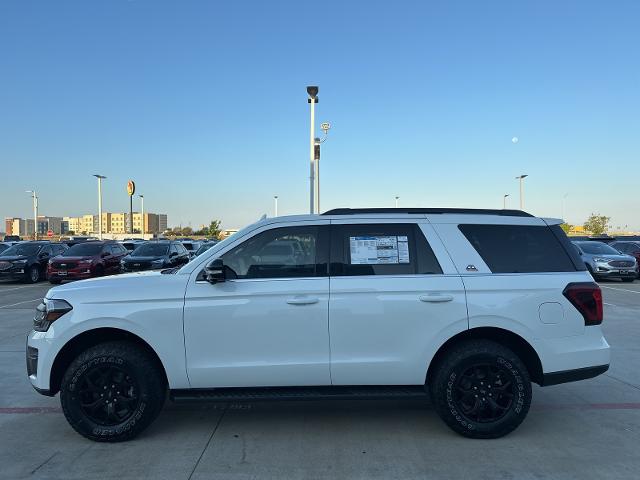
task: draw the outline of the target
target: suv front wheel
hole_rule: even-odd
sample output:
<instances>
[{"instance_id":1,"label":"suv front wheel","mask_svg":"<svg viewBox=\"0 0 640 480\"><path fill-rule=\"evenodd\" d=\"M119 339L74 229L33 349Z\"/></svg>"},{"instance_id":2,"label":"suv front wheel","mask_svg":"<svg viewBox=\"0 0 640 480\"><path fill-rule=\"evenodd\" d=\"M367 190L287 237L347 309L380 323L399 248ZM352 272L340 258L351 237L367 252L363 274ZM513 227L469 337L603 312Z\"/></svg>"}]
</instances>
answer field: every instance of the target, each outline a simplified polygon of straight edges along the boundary
<instances>
[{"instance_id":1,"label":"suv front wheel","mask_svg":"<svg viewBox=\"0 0 640 480\"><path fill-rule=\"evenodd\" d=\"M497 438L505 435L517 428L527 415L530 406L532 395L531 384L528 372L521 360L509 349L495 342L487 340L469 340L456 345L435 366L435 372L429 384L431 399L435 409L448 426L458 433L471 438Z\"/></svg>"},{"instance_id":2,"label":"suv front wheel","mask_svg":"<svg viewBox=\"0 0 640 480\"><path fill-rule=\"evenodd\" d=\"M160 413L166 397L166 385L159 366L143 349L131 342L107 342L87 349L71 362L62 380L60 396L63 411L69 423L78 433L94 441L113 442L131 439L145 429Z\"/></svg>"}]
</instances>

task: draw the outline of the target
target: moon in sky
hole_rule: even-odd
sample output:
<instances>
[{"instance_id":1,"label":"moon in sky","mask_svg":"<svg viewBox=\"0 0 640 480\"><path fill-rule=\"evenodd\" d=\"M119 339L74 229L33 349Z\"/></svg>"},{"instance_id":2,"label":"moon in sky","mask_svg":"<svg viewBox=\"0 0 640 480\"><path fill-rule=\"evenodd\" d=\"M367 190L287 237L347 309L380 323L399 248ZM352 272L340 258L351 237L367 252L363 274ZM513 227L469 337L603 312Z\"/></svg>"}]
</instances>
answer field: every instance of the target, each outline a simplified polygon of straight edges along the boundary
<instances>
[{"instance_id":1,"label":"moon in sky","mask_svg":"<svg viewBox=\"0 0 640 480\"><path fill-rule=\"evenodd\" d=\"M515 135L511 140L514 144L518 143L519 140L517 136L516 138Z\"/></svg>"}]
</instances>

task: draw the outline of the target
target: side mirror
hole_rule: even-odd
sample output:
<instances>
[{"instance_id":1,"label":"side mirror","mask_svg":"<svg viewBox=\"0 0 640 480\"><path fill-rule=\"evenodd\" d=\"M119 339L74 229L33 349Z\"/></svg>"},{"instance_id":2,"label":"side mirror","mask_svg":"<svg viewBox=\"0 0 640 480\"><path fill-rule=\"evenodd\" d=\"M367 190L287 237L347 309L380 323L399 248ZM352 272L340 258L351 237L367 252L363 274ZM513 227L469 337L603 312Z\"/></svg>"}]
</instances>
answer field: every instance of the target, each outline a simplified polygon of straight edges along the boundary
<instances>
[{"instance_id":1,"label":"side mirror","mask_svg":"<svg viewBox=\"0 0 640 480\"><path fill-rule=\"evenodd\" d=\"M215 284L220 282L224 282L226 278L225 271L225 267L222 260L218 258L210 262L205 268L205 272L206 280L212 284Z\"/></svg>"},{"instance_id":2,"label":"side mirror","mask_svg":"<svg viewBox=\"0 0 640 480\"><path fill-rule=\"evenodd\" d=\"M179 254L176 252L171 252L169 256L171 259L171 257L175 257Z\"/></svg>"},{"instance_id":3,"label":"side mirror","mask_svg":"<svg viewBox=\"0 0 640 480\"><path fill-rule=\"evenodd\" d=\"M102 258L104 258L110 255L109 254L108 252L102 252L101 255Z\"/></svg>"},{"instance_id":4,"label":"side mirror","mask_svg":"<svg viewBox=\"0 0 640 480\"><path fill-rule=\"evenodd\" d=\"M49 257L49 253L45 252L41 252L43 253L40 253L39 258L45 258Z\"/></svg>"}]
</instances>

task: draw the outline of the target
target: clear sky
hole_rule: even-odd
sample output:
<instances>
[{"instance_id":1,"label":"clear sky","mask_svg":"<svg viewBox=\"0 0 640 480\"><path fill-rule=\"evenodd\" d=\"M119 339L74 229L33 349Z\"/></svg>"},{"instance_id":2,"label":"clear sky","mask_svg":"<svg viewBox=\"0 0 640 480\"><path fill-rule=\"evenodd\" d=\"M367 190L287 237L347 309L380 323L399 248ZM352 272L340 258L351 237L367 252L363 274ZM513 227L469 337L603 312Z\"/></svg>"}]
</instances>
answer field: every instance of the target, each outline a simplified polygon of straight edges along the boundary
<instances>
[{"instance_id":1,"label":"clear sky","mask_svg":"<svg viewBox=\"0 0 640 480\"><path fill-rule=\"evenodd\" d=\"M280 214L308 212L309 113L305 85L320 85L317 121L331 121L332 127L321 160L322 210L342 206L392 206L398 194L401 206L448 206L502 208L503 194L510 194L508 207L518 207L517 175L525 173L525 209L537 215L560 217L565 194L565 219L580 225L591 211L612 216L612 225L640 229L638 181L640 124L640 2L636 1L348 1L224 1L95 0L65 1L0 0L0 216L31 216L31 201L25 190L38 190L41 214L74 215L97 212L96 172L104 175L104 210L127 210L126 181L131 177L145 196L145 210L168 213L170 225L196 226L218 217L226 228L240 227L273 210L273 195L278 194Z\"/></svg>"}]
</instances>

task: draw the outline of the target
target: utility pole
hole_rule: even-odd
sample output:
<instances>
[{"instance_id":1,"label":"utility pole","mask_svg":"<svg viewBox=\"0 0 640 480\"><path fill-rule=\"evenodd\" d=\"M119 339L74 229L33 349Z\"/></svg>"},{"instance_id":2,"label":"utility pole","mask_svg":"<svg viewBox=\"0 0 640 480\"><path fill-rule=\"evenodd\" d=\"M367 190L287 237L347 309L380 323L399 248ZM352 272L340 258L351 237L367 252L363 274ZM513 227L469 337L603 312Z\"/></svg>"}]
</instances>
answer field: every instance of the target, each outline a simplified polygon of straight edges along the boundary
<instances>
[{"instance_id":1,"label":"utility pole","mask_svg":"<svg viewBox=\"0 0 640 480\"><path fill-rule=\"evenodd\" d=\"M144 239L145 229L145 225L144 206L144 195L139 195L139 196L141 200L141 232Z\"/></svg>"},{"instance_id":2,"label":"utility pole","mask_svg":"<svg viewBox=\"0 0 640 480\"><path fill-rule=\"evenodd\" d=\"M31 193L33 204L34 226L34 240L37 240L37 236L38 224L37 220L38 214L38 199L37 194L35 190L28 190L30 191L26 191L26 193ZM25 226L25 231L26 229L26 224Z\"/></svg>"},{"instance_id":3,"label":"utility pole","mask_svg":"<svg viewBox=\"0 0 640 480\"><path fill-rule=\"evenodd\" d=\"M314 214L315 212L315 167L315 105L318 101L317 95L319 90L318 86L307 86L308 102L310 105L310 214Z\"/></svg>"},{"instance_id":4,"label":"utility pole","mask_svg":"<svg viewBox=\"0 0 640 480\"><path fill-rule=\"evenodd\" d=\"M524 199L523 182L524 178L528 177L528 174L524 174L514 178L516 178L516 180L519 180L520 198L520 210L524 210Z\"/></svg>"},{"instance_id":5,"label":"utility pole","mask_svg":"<svg viewBox=\"0 0 640 480\"><path fill-rule=\"evenodd\" d=\"M278 196L276 195L272 198L274 198L274 217L277 217L278 215Z\"/></svg>"},{"instance_id":6,"label":"utility pole","mask_svg":"<svg viewBox=\"0 0 640 480\"><path fill-rule=\"evenodd\" d=\"M395 198L395 208L398 208L398 201L400 197L396 195Z\"/></svg>"},{"instance_id":7,"label":"utility pole","mask_svg":"<svg viewBox=\"0 0 640 480\"><path fill-rule=\"evenodd\" d=\"M505 194L503 197L503 209L507 209L506 208L507 197L509 197L509 194Z\"/></svg>"}]
</instances>

